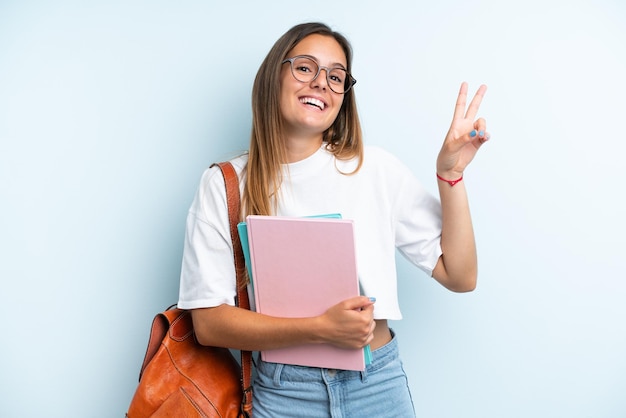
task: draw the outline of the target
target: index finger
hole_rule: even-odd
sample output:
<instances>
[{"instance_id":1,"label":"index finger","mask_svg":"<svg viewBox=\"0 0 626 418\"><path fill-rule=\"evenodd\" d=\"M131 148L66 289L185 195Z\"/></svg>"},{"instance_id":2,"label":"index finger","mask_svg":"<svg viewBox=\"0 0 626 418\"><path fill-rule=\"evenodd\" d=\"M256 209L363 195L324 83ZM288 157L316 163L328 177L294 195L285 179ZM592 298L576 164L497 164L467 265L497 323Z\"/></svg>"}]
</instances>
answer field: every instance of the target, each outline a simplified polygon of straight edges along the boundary
<instances>
[{"instance_id":1,"label":"index finger","mask_svg":"<svg viewBox=\"0 0 626 418\"><path fill-rule=\"evenodd\" d=\"M453 117L454 119L463 118L465 114L465 111L467 95L468 86L466 82L462 82L455 106Z\"/></svg>"},{"instance_id":2,"label":"index finger","mask_svg":"<svg viewBox=\"0 0 626 418\"><path fill-rule=\"evenodd\" d=\"M481 85L470 103L470 104L465 115L466 118L474 120L476 116L483 98L487 90L487 85Z\"/></svg>"}]
</instances>

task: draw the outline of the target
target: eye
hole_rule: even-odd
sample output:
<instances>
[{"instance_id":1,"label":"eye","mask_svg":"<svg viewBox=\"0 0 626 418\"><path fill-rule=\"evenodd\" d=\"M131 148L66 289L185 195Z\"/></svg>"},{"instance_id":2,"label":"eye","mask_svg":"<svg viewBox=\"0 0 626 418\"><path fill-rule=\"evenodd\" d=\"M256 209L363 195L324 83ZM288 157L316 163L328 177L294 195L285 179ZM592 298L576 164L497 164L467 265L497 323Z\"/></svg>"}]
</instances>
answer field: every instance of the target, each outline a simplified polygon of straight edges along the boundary
<instances>
[{"instance_id":1,"label":"eye","mask_svg":"<svg viewBox=\"0 0 626 418\"><path fill-rule=\"evenodd\" d=\"M301 74L306 74L308 75L312 73L315 74L317 73L317 65L312 59L302 57L297 59L293 63L293 67L294 71L296 71Z\"/></svg>"},{"instance_id":2,"label":"eye","mask_svg":"<svg viewBox=\"0 0 626 418\"><path fill-rule=\"evenodd\" d=\"M336 69L331 69L331 70L328 77L331 82L335 84L342 85L343 85L346 78L346 71L342 69L338 68L334 68Z\"/></svg>"},{"instance_id":3,"label":"eye","mask_svg":"<svg viewBox=\"0 0 626 418\"><path fill-rule=\"evenodd\" d=\"M300 72L301 72L305 73L312 72L311 66L309 65L303 64L299 64L294 66L294 69Z\"/></svg>"}]
</instances>

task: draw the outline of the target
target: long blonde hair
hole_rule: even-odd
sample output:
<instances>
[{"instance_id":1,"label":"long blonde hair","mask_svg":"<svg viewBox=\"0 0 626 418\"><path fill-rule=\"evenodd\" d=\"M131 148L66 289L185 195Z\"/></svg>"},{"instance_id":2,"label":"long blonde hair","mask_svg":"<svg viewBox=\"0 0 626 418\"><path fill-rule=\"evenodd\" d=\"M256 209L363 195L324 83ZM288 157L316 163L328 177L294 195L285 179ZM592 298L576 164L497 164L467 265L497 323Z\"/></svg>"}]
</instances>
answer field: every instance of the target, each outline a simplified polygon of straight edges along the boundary
<instances>
[{"instance_id":1,"label":"long blonde hair","mask_svg":"<svg viewBox=\"0 0 626 418\"><path fill-rule=\"evenodd\" d=\"M246 180L243 195L243 214L273 215L276 210L279 189L282 181L282 164L286 161L285 144L283 134L283 124L280 108L280 79L282 64L287 55L301 40L310 35L317 34L333 37L344 51L347 62L347 71L351 73L352 57L352 47L344 36L331 30L327 25L320 23L304 23L295 26L278 39L260 66L255 79L252 92L252 129L248 161L245 173ZM363 157L363 146L362 135L353 88L345 94L342 106L335 121L323 134L323 140L328 150L334 154L337 159L346 160L358 157L358 167L351 174L356 173L361 166Z\"/></svg>"}]
</instances>

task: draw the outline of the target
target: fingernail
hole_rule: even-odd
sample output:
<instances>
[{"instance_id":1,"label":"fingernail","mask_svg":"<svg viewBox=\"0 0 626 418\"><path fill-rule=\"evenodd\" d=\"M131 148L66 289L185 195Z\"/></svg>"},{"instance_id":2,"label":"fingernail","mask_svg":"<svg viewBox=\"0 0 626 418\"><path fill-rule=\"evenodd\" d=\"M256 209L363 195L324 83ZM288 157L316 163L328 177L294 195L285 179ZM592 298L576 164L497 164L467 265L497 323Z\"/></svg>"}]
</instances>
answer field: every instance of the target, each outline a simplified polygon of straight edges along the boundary
<instances>
[{"instance_id":1,"label":"fingernail","mask_svg":"<svg viewBox=\"0 0 626 418\"><path fill-rule=\"evenodd\" d=\"M484 136L484 132L482 129L481 131L479 131L478 135L480 136L478 137L482 137Z\"/></svg>"},{"instance_id":2,"label":"fingernail","mask_svg":"<svg viewBox=\"0 0 626 418\"><path fill-rule=\"evenodd\" d=\"M472 138L476 136L477 133L476 130L474 130L470 132L470 137L472 137Z\"/></svg>"},{"instance_id":3,"label":"fingernail","mask_svg":"<svg viewBox=\"0 0 626 418\"><path fill-rule=\"evenodd\" d=\"M376 302L376 298L374 297L369 297L370 302Z\"/></svg>"}]
</instances>

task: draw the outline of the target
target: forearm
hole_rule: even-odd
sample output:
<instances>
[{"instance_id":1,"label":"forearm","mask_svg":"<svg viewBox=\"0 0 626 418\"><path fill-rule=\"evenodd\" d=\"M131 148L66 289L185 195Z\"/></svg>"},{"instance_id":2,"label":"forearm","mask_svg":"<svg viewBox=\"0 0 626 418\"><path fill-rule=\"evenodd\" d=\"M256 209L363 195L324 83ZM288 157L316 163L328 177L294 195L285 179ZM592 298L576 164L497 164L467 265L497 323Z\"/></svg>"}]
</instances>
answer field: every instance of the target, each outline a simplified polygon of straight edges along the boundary
<instances>
[{"instance_id":1,"label":"forearm","mask_svg":"<svg viewBox=\"0 0 626 418\"><path fill-rule=\"evenodd\" d=\"M196 335L200 343L204 345L225 347L253 351L273 349L301 344L321 342L321 338L317 336L318 332L318 322L316 318L276 318L228 305L221 305L217 307L192 310L192 314Z\"/></svg>"},{"instance_id":2,"label":"forearm","mask_svg":"<svg viewBox=\"0 0 626 418\"><path fill-rule=\"evenodd\" d=\"M453 186L444 181L438 180L439 191L442 209L442 228L441 245L443 254L433 276L445 286L451 290L461 292L473 290L476 286L477 274L477 260L475 240L467 195L464 181L459 182Z\"/></svg>"},{"instance_id":3,"label":"forearm","mask_svg":"<svg viewBox=\"0 0 626 418\"><path fill-rule=\"evenodd\" d=\"M366 297L359 296L341 302L331 307L321 315L305 318L278 318L224 304L217 307L191 310L195 331L199 342L204 345L217 346L252 351L267 350L305 344L326 343L345 348L361 348L372 341L375 326L373 318L373 301Z\"/></svg>"}]
</instances>

